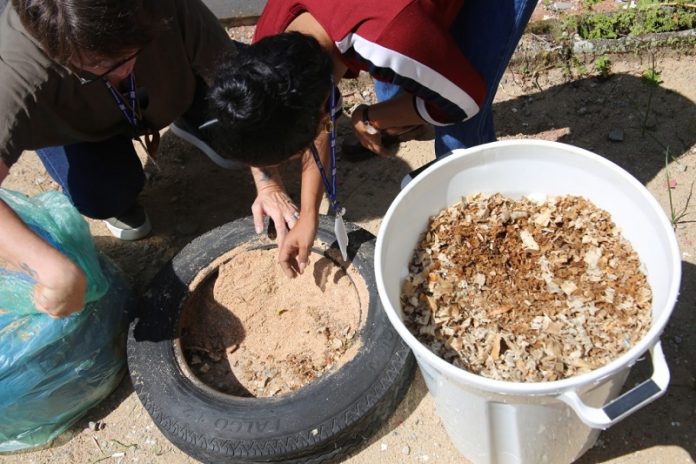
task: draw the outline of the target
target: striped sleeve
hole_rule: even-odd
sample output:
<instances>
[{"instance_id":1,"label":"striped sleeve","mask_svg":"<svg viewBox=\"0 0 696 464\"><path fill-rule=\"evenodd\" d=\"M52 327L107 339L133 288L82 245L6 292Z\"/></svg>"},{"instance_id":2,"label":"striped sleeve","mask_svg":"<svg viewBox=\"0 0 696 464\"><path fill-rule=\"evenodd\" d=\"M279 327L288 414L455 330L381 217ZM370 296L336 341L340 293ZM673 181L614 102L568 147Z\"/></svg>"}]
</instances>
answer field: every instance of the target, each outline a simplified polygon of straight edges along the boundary
<instances>
[{"instance_id":1,"label":"striped sleeve","mask_svg":"<svg viewBox=\"0 0 696 464\"><path fill-rule=\"evenodd\" d=\"M462 53L454 40L443 25L423 11L419 11L419 3L415 2L391 20L387 27L377 24L375 30L371 30L369 22L355 32L349 34L336 44L339 50L351 61L358 61L376 79L398 85L416 96L415 107L422 119L434 125L445 125L467 120L477 114L485 98L486 88L484 80Z\"/></svg>"}]
</instances>

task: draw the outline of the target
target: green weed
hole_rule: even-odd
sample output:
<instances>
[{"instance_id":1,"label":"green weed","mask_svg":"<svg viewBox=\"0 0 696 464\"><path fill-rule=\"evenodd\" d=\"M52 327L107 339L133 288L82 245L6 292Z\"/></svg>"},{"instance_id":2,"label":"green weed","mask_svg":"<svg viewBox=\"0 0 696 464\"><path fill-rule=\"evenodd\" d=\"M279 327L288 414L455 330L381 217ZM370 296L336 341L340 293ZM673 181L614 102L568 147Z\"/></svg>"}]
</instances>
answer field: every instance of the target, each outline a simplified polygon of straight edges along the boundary
<instances>
[{"instance_id":1,"label":"green weed","mask_svg":"<svg viewBox=\"0 0 696 464\"><path fill-rule=\"evenodd\" d=\"M651 53L651 66L643 72L642 77L643 81L647 83L649 87L648 98L641 127L641 135L645 135L645 131L647 127L648 120L652 107L652 102L655 91L662 82L661 77L661 73L657 69L656 65L655 52Z\"/></svg>"},{"instance_id":2,"label":"green weed","mask_svg":"<svg viewBox=\"0 0 696 464\"><path fill-rule=\"evenodd\" d=\"M614 39L622 37L637 36L646 34L678 31L692 29L696 24L696 8L693 3L688 3L684 1L676 1L670 2L650 0L638 1L636 8L609 13L602 13L588 12L581 15L577 20L577 26L575 30L582 38L591 40L602 39ZM586 4L592 0L585 0Z\"/></svg>"},{"instance_id":3,"label":"green weed","mask_svg":"<svg viewBox=\"0 0 696 464\"><path fill-rule=\"evenodd\" d=\"M691 183L689 193L683 207L677 211L675 207L672 195L672 179L671 179L668 167L670 158L668 148L665 152L665 163L666 183L670 212L670 219L672 226L676 229L677 225L685 223L694 223L696 220L686 220L687 215L689 214L688 210L693 193L694 186L694 182Z\"/></svg>"},{"instance_id":4,"label":"green weed","mask_svg":"<svg viewBox=\"0 0 696 464\"><path fill-rule=\"evenodd\" d=\"M611 73L611 68L612 64L610 59L606 56L603 55L596 58L593 64L594 69L597 73L599 78L603 80L608 78Z\"/></svg>"}]
</instances>

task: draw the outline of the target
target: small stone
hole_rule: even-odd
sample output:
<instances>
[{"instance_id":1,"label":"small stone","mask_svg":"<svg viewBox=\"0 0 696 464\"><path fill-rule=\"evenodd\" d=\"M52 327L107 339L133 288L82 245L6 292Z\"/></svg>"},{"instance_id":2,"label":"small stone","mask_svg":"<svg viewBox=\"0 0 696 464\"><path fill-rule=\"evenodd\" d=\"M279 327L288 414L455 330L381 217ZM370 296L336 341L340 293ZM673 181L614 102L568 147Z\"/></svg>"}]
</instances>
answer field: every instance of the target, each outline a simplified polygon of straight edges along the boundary
<instances>
[{"instance_id":1,"label":"small stone","mask_svg":"<svg viewBox=\"0 0 696 464\"><path fill-rule=\"evenodd\" d=\"M388 445L385 443L381 443L380 447L381 451L386 451L388 449Z\"/></svg>"},{"instance_id":2,"label":"small stone","mask_svg":"<svg viewBox=\"0 0 696 464\"><path fill-rule=\"evenodd\" d=\"M401 450L402 454L407 455L409 455L411 451L410 447L407 445L401 448L403 449Z\"/></svg>"},{"instance_id":3,"label":"small stone","mask_svg":"<svg viewBox=\"0 0 696 464\"><path fill-rule=\"evenodd\" d=\"M571 9L573 5L569 2L556 2L552 5L552 9L556 10L557 11L562 11Z\"/></svg>"},{"instance_id":4,"label":"small stone","mask_svg":"<svg viewBox=\"0 0 696 464\"><path fill-rule=\"evenodd\" d=\"M98 422L90 421L88 424L88 428L93 431L98 431L99 429L99 424Z\"/></svg>"},{"instance_id":5,"label":"small stone","mask_svg":"<svg viewBox=\"0 0 696 464\"><path fill-rule=\"evenodd\" d=\"M206 363L205 363L199 368L200 372L205 374L206 373L210 370L210 366Z\"/></svg>"},{"instance_id":6,"label":"small stone","mask_svg":"<svg viewBox=\"0 0 696 464\"><path fill-rule=\"evenodd\" d=\"M609 140L613 142L622 142L624 139L624 134L623 130L619 129L613 129L609 132L608 136Z\"/></svg>"}]
</instances>

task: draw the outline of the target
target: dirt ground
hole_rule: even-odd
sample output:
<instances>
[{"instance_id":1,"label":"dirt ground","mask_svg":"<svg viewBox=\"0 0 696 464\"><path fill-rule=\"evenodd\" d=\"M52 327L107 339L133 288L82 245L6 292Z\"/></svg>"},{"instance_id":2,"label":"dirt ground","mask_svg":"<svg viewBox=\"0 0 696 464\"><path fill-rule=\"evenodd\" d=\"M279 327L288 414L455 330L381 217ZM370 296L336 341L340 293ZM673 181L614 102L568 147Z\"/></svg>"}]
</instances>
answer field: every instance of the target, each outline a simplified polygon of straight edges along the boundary
<instances>
[{"instance_id":1,"label":"dirt ground","mask_svg":"<svg viewBox=\"0 0 696 464\"><path fill-rule=\"evenodd\" d=\"M696 63L693 45L686 53L665 49L610 55L613 75L605 81L576 71L570 77L561 65L538 64L538 38L526 36L501 84L494 106L498 139L530 138L561 141L593 151L624 167L649 189L670 217L686 213L677 221L676 232L682 255L683 273L679 301L661 338L672 376L667 394L601 434L596 444L578 463L696 463L696 278L696 199L692 198L696 167ZM151 237L131 244L114 239L99 221L88 221L99 249L119 264L140 294L160 267L196 236L216 226L250 214L250 206L255 194L251 178L246 170L221 170L195 149L164 130L157 165L143 159L150 177L142 198L155 228ZM0 456L0 462L61 464L98 462L183 464L195 462L164 438L141 405L127 376L113 393L46 449ZM443 463L448 464L467 462L452 446L436 414L422 378L419 373L393 416L345 462L351 464ZM408 172L433 158L432 135L401 144L396 158L339 163L339 198L347 209L346 219L376 234L383 216L398 191L401 178ZM56 188L33 153L25 153L3 186L31 194ZM640 362L633 369L626 385L631 386L650 376L649 362ZM297 165L286 168L287 186L296 199L298 190ZM640 75L652 68L660 72L661 85L650 87ZM370 96L368 87L357 87L351 97ZM346 118L339 123L340 134L348 133ZM592 72L592 56L584 56L586 69Z\"/></svg>"}]
</instances>

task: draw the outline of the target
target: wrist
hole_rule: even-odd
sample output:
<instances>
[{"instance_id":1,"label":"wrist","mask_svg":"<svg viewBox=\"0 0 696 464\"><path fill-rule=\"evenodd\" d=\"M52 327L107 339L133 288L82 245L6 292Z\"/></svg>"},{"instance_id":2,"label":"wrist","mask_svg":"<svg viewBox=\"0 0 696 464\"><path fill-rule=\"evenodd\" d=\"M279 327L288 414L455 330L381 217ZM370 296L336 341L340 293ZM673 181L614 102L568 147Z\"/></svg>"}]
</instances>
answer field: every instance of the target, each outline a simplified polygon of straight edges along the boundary
<instances>
[{"instance_id":1,"label":"wrist","mask_svg":"<svg viewBox=\"0 0 696 464\"><path fill-rule=\"evenodd\" d=\"M361 113L361 123L365 126L366 130L369 134L375 134L379 131L375 124L370 118L369 113L369 105L363 105Z\"/></svg>"},{"instance_id":2,"label":"wrist","mask_svg":"<svg viewBox=\"0 0 696 464\"><path fill-rule=\"evenodd\" d=\"M261 189L267 186L272 185L283 185L279 174L276 169L266 168L252 167L251 170L253 179L257 189Z\"/></svg>"}]
</instances>

